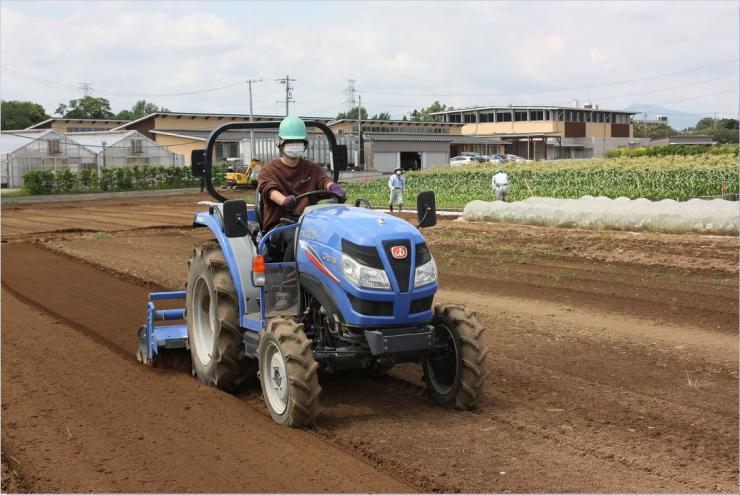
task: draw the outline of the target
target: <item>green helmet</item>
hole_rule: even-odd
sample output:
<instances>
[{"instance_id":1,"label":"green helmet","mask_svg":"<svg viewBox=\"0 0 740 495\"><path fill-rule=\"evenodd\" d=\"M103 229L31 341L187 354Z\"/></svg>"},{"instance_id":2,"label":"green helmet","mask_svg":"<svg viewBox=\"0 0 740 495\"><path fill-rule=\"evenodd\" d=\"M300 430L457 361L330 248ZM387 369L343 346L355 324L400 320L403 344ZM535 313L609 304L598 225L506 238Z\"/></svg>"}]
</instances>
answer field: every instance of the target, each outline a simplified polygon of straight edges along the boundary
<instances>
[{"instance_id":1,"label":"green helmet","mask_svg":"<svg viewBox=\"0 0 740 495\"><path fill-rule=\"evenodd\" d=\"M278 136L280 141L297 140L307 141L307 136L306 127L304 123L300 118L292 116L287 116L281 122L279 128Z\"/></svg>"},{"instance_id":2,"label":"green helmet","mask_svg":"<svg viewBox=\"0 0 740 495\"><path fill-rule=\"evenodd\" d=\"M500 169L496 169L495 172L495 174L501 173L502 171L502 169L498 168Z\"/></svg>"}]
</instances>

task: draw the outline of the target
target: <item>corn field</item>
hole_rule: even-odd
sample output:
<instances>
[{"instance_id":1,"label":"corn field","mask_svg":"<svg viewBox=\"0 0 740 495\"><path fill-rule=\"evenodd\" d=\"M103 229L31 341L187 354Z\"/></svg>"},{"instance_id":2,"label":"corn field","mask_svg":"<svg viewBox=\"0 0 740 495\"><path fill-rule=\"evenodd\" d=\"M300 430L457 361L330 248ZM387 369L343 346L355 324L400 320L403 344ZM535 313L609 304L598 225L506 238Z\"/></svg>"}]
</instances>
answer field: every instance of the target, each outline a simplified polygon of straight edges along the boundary
<instances>
[{"instance_id":1,"label":"corn field","mask_svg":"<svg viewBox=\"0 0 740 495\"><path fill-rule=\"evenodd\" d=\"M705 196L714 196L738 192L738 157L734 155L706 155L597 159L585 161L577 160L515 164L466 166L461 168L445 168L406 173L407 185L404 195L406 204L411 208L415 203L415 195L428 189L435 192L438 208L461 208L471 200L493 200L491 182L494 171L499 167L508 174L510 186L509 201L517 201L532 196L563 198L577 198L585 195L615 197L623 196L633 199L642 197L652 200L669 199L684 200ZM386 177L366 183L343 184L350 198L365 197L375 206L387 205L389 193Z\"/></svg>"}]
</instances>

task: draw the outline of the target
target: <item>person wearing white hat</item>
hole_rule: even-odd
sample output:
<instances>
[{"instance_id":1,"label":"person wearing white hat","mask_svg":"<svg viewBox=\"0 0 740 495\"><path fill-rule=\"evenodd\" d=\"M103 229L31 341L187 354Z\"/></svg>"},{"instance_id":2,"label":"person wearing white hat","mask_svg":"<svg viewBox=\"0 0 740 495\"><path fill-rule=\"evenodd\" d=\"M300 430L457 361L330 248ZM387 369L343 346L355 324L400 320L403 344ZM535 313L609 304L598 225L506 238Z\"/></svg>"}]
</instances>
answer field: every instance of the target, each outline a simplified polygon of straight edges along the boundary
<instances>
[{"instance_id":1,"label":"person wearing white hat","mask_svg":"<svg viewBox=\"0 0 740 495\"><path fill-rule=\"evenodd\" d=\"M394 203L398 203L398 211L402 212L403 192L406 186L405 179L401 168L396 168L393 175L388 179L388 186L390 190L389 208L390 212L393 212Z\"/></svg>"}]
</instances>

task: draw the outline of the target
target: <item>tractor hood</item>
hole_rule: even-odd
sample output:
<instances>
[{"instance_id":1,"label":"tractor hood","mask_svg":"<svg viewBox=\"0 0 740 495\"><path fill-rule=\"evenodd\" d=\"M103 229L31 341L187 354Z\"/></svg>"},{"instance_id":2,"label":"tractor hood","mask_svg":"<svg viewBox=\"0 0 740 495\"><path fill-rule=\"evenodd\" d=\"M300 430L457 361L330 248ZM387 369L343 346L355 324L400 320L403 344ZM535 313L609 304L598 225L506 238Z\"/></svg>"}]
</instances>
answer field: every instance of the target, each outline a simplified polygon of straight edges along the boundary
<instances>
[{"instance_id":1,"label":"tractor hood","mask_svg":"<svg viewBox=\"0 0 740 495\"><path fill-rule=\"evenodd\" d=\"M345 239L355 244L366 246L378 246L383 240L396 239L408 239L414 244L424 242L424 238L416 228L406 221L388 214L375 210L364 208L339 205L329 205L309 210L303 215L300 228L299 238L319 242L341 250L341 240Z\"/></svg>"}]
</instances>

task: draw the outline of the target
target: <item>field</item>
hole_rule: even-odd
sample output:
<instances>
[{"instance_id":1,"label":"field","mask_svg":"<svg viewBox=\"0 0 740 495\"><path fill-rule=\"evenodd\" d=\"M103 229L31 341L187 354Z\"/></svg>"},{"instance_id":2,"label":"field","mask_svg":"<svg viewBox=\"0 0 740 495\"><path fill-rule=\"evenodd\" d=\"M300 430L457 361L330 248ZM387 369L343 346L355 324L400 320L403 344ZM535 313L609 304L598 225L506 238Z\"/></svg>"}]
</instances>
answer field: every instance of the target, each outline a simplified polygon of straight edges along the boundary
<instances>
[{"instance_id":1,"label":"field","mask_svg":"<svg viewBox=\"0 0 740 495\"><path fill-rule=\"evenodd\" d=\"M564 198L577 198L585 195L615 197L624 196L633 199L642 197L652 200L668 199L685 200L696 197L720 195L729 192L738 193L737 155L727 154L719 155L706 155L624 158L525 163L519 164L466 166L461 168L441 168L407 174L407 203L413 207L411 199L423 190L434 190L439 208L462 208L471 200L492 200L491 181L494 171L499 167L508 173L510 184L509 201L518 201L533 196ZM347 189L351 197L360 196L368 198L373 205L387 205L388 197L387 178L366 183L348 184Z\"/></svg>"},{"instance_id":2,"label":"field","mask_svg":"<svg viewBox=\"0 0 740 495\"><path fill-rule=\"evenodd\" d=\"M734 237L596 231L444 221L424 232L440 269L441 288L434 302L463 303L475 311L486 328L491 373L480 408L466 413L443 410L430 405L416 365L397 366L383 379L373 380L355 372L321 377L323 410L317 427L304 431L279 427L270 420L257 389L235 396L201 385L186 372L147 369L135 361L136 331L144 319L146 294L153 289L181 289L192 246L208 240L208 232L190 227L196 202L206 196L191 194L182 196L2 206L2 412L3 488L17 491L240 492L440 491L481 492L738 492L738 239Z\"/></svg>"}]
</instances>

